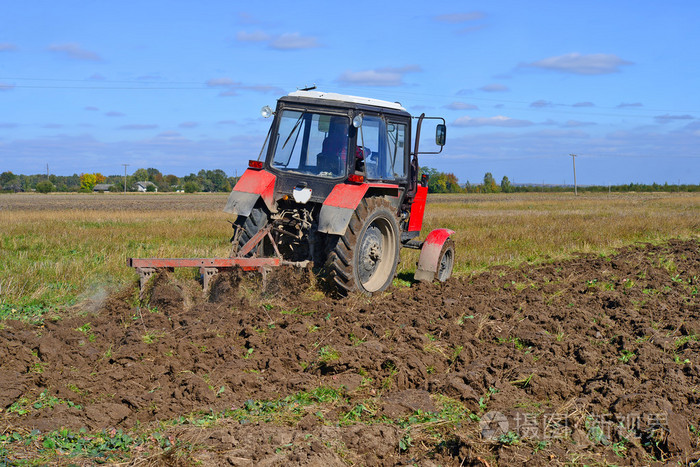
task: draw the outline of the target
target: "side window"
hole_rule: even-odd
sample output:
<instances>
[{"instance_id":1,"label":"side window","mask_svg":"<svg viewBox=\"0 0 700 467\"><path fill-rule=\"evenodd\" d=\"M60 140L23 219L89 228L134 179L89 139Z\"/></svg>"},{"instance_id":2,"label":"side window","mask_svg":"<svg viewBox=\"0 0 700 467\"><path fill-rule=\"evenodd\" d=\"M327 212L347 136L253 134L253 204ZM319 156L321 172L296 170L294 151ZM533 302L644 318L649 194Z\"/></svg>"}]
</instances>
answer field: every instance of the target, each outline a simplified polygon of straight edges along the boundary
<instances>
[{"instance_id":1,"label":"side window","mask_svg":"<svg viewBox=\"0 0 700 467\"><path fill-rule=\"evenodd\" d=\"M406 138L406 125L397 123L388 123L387 127L389 164L391 168L394 178L405 178L406 175L405 170Z\"/></svg>"},{"instance_id":2,"label":"side window","mask_svg":"<svg viewBox=\"0 0 700 467\"><path fill-rule=\"evenodd\" d=\"M382 118L373 116L366 116L361 127L361 134L358 133L357 146L362 146L364 138L365 156L365 172L368 179L375 179L392 180L405 177L405 152L406 126L402 124L392 123L387 124Z\"/></svg>"}]
</instances>

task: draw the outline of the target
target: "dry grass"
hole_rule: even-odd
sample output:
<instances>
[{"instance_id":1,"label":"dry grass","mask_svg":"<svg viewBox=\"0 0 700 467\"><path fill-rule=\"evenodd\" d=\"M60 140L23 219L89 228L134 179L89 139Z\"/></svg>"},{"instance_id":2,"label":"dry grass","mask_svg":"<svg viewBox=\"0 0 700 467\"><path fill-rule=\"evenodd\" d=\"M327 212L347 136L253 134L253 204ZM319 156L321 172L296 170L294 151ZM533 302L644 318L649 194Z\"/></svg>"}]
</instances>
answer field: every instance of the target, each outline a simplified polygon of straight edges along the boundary
<instances>
[{"instance_id":1,"label":"dry grass","mask_svg":"<svg viewBox=\"0 0 700 467\"><path fill-rule=\"evenodd\" d=\"M700 194L588 194L575 197L571 194L531 194L435 195L429 198L423 233L439 227L449 227L457 232L453 235L457 249L455 270L458 276L501 264L516 265L524 261L535 262L567 257L577 252L609 253L616 248L636 242L658 242L670 238L688 238L700 234ZM414 270L417 254L402 254L401 270Z\"/></svg>"},{"instance_id":2,"label":"dry grass","mask_svg":"<svg viewBox=\"0 0 700 467\"><path fill-rule=\"evenodd\" d=\"M0 196L0 309L68 305L82 298L99 298L107 288L120 286L136 279L136 273L126 266L127 257L194 257L229 256L230 217L222 211L227 195L188 195L166 194L129 195L62 195L17 194ZM456 273L463 275L499 264L514 264L566 257L576 252L608 252L615 248L639 241L658 242L668 238L698 236L700 229L700 194L626 194L573 196L569 194L434 195L429 198L423 235L433 228L447 227L456 231L457 256ZM403 251L400 273L407 275L415 268L417 252ZM196 274L193 269L178 274Z\"/></svg>"}]
</instances>

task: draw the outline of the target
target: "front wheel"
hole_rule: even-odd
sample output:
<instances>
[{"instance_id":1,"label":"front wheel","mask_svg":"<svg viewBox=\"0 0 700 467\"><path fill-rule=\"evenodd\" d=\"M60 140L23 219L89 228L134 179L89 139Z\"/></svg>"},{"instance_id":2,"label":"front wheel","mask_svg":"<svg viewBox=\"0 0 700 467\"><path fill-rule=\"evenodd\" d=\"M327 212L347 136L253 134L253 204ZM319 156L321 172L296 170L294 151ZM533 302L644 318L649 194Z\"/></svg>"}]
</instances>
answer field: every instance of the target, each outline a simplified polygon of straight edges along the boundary
<instances>
[{"instance_id":1,"label":"front wheel","mask_svg":"<svg viewBox=\"0 0 700 467\"><path fill-rule=\"evenodd\" d=\"M256 234L267 225L269 219L267 212L263 207L258 205L253 208L249 216L239 216L234 224L234 235L231 239L232 245L232 256L236 256L241 248ZM270 255L273 250L268 238L264 238L255 249L247 254L246 257L259 256L263 256Z\"/></svg>"},{"instance_id":2,"label":"front wheel","mask_svg":"<svg viewBox=\"0 0 700 467\"><path fill-rule=\"evenodd\" d=\"M389 202L380 198L369 198L363 200L354 212L344 235L329 238L328 253L325 268L326 274L338 291L343 295L355 290L365 293L381 292L390 286L395 274L399 257L399 227L395 210Z\"/></svg>"}]
</instances>

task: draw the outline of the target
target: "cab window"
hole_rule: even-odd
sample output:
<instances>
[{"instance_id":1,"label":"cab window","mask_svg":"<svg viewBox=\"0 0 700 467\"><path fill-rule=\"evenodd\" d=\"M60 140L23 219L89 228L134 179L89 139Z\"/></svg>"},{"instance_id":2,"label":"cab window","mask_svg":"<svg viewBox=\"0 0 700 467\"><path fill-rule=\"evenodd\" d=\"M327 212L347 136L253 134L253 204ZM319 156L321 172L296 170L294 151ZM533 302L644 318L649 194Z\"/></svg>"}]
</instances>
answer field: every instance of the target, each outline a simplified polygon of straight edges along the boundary
<instances>
[{"instance_id":1,"label":"cab window","mask_svg":"<svg viewBox=\"0 0 700 467\"><path fill-rule=\"evenodd\" d=\"M405 152L406 124L388 123L382 118L377 116L365 116L360 130L357 137L358 154L363 155L365 174L368 179L392 180L405 177Z\"/></svg>"}]
</instances>

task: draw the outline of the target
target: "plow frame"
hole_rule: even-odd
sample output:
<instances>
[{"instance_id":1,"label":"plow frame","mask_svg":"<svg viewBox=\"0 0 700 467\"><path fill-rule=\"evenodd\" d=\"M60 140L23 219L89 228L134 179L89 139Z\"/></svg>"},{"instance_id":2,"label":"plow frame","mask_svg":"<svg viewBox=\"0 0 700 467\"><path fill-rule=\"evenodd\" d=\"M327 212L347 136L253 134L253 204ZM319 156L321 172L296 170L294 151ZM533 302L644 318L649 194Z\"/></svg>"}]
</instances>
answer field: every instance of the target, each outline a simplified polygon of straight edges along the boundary
<instances>
[{"instance_id":1,"label":"plow frame","mask_svg":"<svg viewBox=\"0 0 700 467\"><path fill-rule=\"evenodd\" d=\"M139 275L141 295L150 278L160 269L173 270L178 267L198 267L202 278L203 290L205 294L209 291L213 278L221 271L238 267L246 271L258 270L262 275L264 281L267 269L283 265L301 267L307 267L311 261L292 262L283 260L271 234L272 226L268 225L259 231L244 245L240 249L235 256L215 258L127 258L127 265L136 269ZM275 257L256 257L253 251L267 235L275 249ZM252 252L251 256L245 257Z\"/></svg>"}]
</instances>

